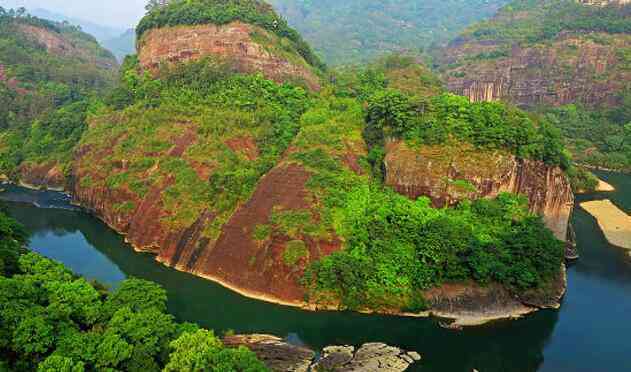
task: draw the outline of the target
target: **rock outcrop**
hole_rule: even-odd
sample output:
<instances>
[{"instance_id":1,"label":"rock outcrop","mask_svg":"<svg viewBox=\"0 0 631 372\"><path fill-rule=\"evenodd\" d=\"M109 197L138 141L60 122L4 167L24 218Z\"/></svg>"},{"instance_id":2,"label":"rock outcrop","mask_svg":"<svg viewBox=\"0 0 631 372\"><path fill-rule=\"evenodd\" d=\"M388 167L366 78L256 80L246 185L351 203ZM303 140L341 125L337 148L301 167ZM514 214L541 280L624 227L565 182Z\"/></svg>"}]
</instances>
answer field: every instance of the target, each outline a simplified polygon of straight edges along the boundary
<instances>
[{"instance_id":1,"label":"rock outcrop","mask_svg":"<svg viewBox=\"0 0 631 372\"><path fill-rule=\"evenodd\" d=\"M491 101L502 100L509 101L521 107L534 107L538 105L562 105L576 103L582 103L588 106L615 105L619 103L618 93L624 89L626 84L631 78L631 72L623 67L626 63L620 50L631 47L631 35L609 36L605 34L580 35L568 33L560 35L547 46L521 46L517 44L507 47L504 41L470 39L466 37L456 40L445 50L442 62L445 66L457 66L447 68L443 75L447 82L448 89L456 93L468 97L473 101ZM500 52L503 56L488 58L478 57Z\"/></svg>"},{"instance_id":2,"label":"rock outcrop","mask_svg":"<svg viewBox=\"0 0 631 372\"><path fill-rule=\"evenodd\" d=\"M428 196L435 206L452 205L465 198L474 199L484 197L492 198L503 192L521 194L528 197L531 211L542 215L545 223L560 240L566 240L569 220L573 209L574 197L568 178L560 168L548 166L541 162L519 159L514 156L499 152L495 153L464 146L453 148L442 146L425 146L415 150L402 141L391 141L386 145L385 170L385 183L398 192L412 198Z\"/></svg>"},{"instance_id":3,"label":"rock outcrop","mask_svg":"<svg viewBox=\"0 0 631 372\"><path fill-rule=\"evenodd\" d=\"M225 345L232 347L244 346L252 350L265 365L273 371L284 372L328 371L343 372L370 372L374 371L393 372L401 372L406 370L413 364L422 358L417 352L410 352L381 343L366 343L357 349L352 346L332 346L326 347L318 353L304 347L290 344L278 337L267 335L236 335L228 336L223 339Z\"/></svg>"},{"instance_id":4,"label":"rock outcrop","mask_svg":"<svg viewBox=\"0 0 631 372\"><path fill-rule=\"evenodd\" d=\"M279 46L281 42L279 37L259 27L237 21L224 25L215 25L181 26L152 29L146 32L139 41L138 46L140 63L144 68L155 69L162 63L169 62L182 62L200 59L209 56L215 56L226 60L238 71L248 73L260 72L266 77L277 82L291 81L296 82L304 82L311 90L319 90L320 86L319 79L312 69L299 54L283 51Z\"/></svg>"},{"instance_id":5,"label":"rock outcrop","mask_svg":"<svg viewBox=\"0 0 631 372\"><path fill-rule=\"evenodd\" d=\"M44 188L59 190L63 190L66 185L66 177L61 168L56 162L48 162L50 163L38 164L21 164L19 171L19 175L20 183L24 186L37 189Z\"/></svg>"}]
</instances>

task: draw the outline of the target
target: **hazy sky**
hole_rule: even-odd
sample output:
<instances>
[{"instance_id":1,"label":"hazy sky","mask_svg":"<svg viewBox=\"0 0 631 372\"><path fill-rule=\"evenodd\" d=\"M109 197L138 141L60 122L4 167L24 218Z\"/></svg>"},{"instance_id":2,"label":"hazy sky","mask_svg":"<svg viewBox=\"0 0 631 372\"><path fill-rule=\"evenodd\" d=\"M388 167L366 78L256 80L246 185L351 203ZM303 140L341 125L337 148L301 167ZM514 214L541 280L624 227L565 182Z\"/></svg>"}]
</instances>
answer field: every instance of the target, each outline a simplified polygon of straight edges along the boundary
<instances>
[{"instance_id":1,"label":"hazy sky","mask_svg":"<svg viewBox=\"0 0 631 372\"><path fill-rule=\"evenodd\" d=\"M65 15L69 17L81 18L98 24L114 26L126 29L130 27L135 26L144 13L144 6L148 0L0 0L0 6L7 8L13 8L23 6L29 9L43 8L47 10Z\"/></svg>"}]
</instances>

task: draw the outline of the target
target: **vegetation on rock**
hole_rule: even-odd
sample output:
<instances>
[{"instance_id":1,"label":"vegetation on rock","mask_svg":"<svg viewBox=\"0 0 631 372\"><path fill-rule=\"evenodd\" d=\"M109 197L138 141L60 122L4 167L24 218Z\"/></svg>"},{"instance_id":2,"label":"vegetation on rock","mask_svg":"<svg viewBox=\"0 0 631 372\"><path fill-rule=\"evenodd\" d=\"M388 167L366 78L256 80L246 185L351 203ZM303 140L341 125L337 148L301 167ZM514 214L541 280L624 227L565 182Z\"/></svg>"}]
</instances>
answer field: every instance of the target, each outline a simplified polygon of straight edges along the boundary
<instances>
[{"instance_id":1,"label":"vegetation on rock","mask_svg":"<svg viewBox=\"0 0 631 372\"><path fill-rule=\"evenodd\" d=\"M190 1L173 1L164 6L153 7L140 22L136 30L138 40L142 41L142 35L150 29L170 26L187 25L212 24L223 25L235 21L240 21L257 26L274 33L280 37L288 39L293 45L295 51L303 57L307 63L319 69L323 69L324 65L314 53L309 45L302 38L299 33L292 29L282 17L278 16L270 5L260 0L194 0Z\"/></svg>"},{"instance_id":2,"label":"vegetation on rock","mask_svg":"<svg viewBox=\"0 0 631 372\"><path fill-rule=\"evenodd\" d=\"M573 154L576 162L594 167L600 167L608 169L627 171L631 171L631 94L626 92L620 106L612 109L590 110L580 105L569 105L556 108L541 108L542 112L547 116L548 120L561 130L569 148Z\"/></svg>"}]
</instances>

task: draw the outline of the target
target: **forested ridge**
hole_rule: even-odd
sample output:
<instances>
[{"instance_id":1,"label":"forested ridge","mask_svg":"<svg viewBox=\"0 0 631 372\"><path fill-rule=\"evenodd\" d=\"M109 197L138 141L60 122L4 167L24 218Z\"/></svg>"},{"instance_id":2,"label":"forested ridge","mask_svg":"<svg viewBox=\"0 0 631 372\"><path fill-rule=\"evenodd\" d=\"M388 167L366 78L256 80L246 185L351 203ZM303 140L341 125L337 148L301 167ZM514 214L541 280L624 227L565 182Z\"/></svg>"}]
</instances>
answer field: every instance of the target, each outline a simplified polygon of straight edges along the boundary
<instances>
[{"instance_id":1,"label":"forested ridge","mask_svg":"<svg viewBox=\"0 0 631 372\"><path fill-rule=\"evenodd\" d=\"M322 58L331 65L340 65L367 62L385 54L406 51L418 55L431 46L445 43L469 25L479 20L492 16L498 8L507 3L508 0L446 0L416 1L348 0L344 1L322 0L271 0L270 2L311 44Z\"/></svg>"},{"instance_id":2,"label":"forested ridge","mask_svg":"<svg viewBox=\"0 0 631 372\"><path fill-rule=\"evenodd\" d=\"M11 175L16 173L20 164L31 162L38 163L50 161L69 164L71 149L84 132L86 115L95 104L98 96L110 88L114 81L116 62L110 52L100 47L94 38L67 24L56 23L30 16L23 10L7 10L0 8L0 116L0 172ZM36 38L40 32L60 45L45 46ZM50 51L46 48L59 48L59 51Z\"/></svg>"}]
</instances>

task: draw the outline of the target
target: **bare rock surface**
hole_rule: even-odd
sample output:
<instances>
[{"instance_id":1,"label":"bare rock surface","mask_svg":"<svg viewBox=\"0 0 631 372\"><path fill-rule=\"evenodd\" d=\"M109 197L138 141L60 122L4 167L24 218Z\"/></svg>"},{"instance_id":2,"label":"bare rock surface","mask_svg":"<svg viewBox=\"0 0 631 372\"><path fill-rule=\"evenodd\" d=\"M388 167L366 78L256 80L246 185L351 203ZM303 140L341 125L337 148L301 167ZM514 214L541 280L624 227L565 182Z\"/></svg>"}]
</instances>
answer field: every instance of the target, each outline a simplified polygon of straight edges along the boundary
<instances>
[{"instance_id":1,"label":"bare rock surface","mask_svg":"<svg viewBox=\"0 0 631 372\"><path fill-rule=\"evenodd\" d=\"M273 371L324 371L349 372L362 372L375 371L398 372L405 371L414 363L421 360L421 356L415 352L410 352L381 343L366 343L357 349L353 346L333 346L325 347L318 355L314 351L301 346L291 344L275 336L265 335L237 335L224 337L224 342L227 346L232 347L244 346L255 352L260 359Z\"/></svg>"}]
</instances>

